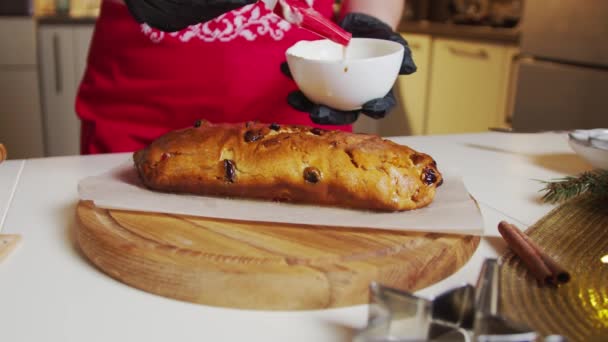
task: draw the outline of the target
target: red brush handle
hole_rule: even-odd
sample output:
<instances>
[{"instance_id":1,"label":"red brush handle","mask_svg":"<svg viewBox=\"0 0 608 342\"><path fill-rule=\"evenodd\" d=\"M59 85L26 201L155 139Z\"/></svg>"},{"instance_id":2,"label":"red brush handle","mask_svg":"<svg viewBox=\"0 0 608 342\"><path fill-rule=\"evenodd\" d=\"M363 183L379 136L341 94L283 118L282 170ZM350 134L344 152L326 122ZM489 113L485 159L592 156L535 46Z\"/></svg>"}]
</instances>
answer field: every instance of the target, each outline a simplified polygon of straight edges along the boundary
<instances>
[{"instance_id":1,"label":"red brush handle","mask_svg":"<svg viewBox=\"0 0 608 342\"><path fill-rule=\"evenodd\" d=\"M325 17L311 7L303 0L281 0L279 3L284 6L289 6L289 8L297 17L301 18L301 22L297 23L294 23L323 37L345 46L348 45L352 37L352 34L346 31L329 19ZM279 15L282 15L282 11L280 11ZM289 21L289 18L283 18L285 19Z\"/></svg>"}]
</instances>

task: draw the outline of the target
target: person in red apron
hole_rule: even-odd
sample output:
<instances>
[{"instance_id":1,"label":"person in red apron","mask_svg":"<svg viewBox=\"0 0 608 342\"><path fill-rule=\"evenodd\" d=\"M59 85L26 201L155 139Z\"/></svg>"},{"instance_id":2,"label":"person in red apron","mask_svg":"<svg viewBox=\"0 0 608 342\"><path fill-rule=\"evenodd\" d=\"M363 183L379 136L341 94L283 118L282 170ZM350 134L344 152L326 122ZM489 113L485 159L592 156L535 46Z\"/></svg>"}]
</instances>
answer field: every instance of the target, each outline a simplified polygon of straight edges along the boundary
<instances>
[{"instance_id":1,"label":"person in red apron","mask_svg":"<svg viewBox=\"0 0 608 342\"><path fill-rule=\"evenodd\" d=\"M166 132L192 125L196 120L203 119L213 122L237 123L255 120L268 123L298 124L349 131L360 113L344 113L310 103L298 90L294 82L281 71L286 49L298 41L320 39L315 34L286 22L266 8L265 3L252 0L196 0L185 2L189 6L168 0L128 0L127 5L121 0L103 0L90 47L86 70L76 98L76 111L81 121L81 153L86 154L135 151L142 148ZM402 41L401 37L379 19L367 15L353 16L345 13L344 21L351 22L352 32L360 29L381 38ZM371 104L365 114L381 118L395 102L390 95ZM329 18L333 15L333 0L306 0L319 12ZM357 10L355 3L402 3L402 1L351 0L350 8L347 0L343 2L345 9ZM416 70L407 48L402 73L410 73ZM383 9L388 16L394 26L399 19L393 11Z\"/></svg>"}]
</instances>

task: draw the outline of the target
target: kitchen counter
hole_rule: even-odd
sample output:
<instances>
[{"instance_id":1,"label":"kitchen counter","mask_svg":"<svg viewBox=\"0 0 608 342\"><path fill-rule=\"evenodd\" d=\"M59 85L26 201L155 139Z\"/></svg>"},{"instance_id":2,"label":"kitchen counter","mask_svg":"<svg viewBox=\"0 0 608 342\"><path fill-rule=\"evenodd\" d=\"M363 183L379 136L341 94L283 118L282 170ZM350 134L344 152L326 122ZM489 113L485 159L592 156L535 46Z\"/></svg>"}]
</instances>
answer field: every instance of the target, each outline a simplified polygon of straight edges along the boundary
<instances>
[{"instance_id":1,"label":"kitchen counter","mask_svg":"<svg viewBox=\"0 0 608 342\"><path fill-rule=\"evenodd\" d=\"M72 234L76 226L77 182L84 177L101 173L130 159L130 154L90 155L26 160L20 173L2 234L22 234L22 245L0 265L0 316L2 340L14 342L25 341L216 341L220 340L275 341L338 341L351 339L354 329L366 326L367 305L317 311L281 312L236 310L185 303L147 293L125 285L102 273L86 260L76 246ZM407 137L393 138L398 142L433 155L441 169L452 169L462 174L469 191L478 201L483 215L486 235L470 261L450 277L417 293L424 296L432 296L458 285L475 282L484 258L497 256L504 252L505 244L498 236L496 225L501 220L508 220L523 229L534 223L555 206L539 202L540 181L586 171L591 167L574 154L567 145L567 135L558 133L526 134L488 132L477 134ZM14 182L17 173L12 169L18 167L20 161L0 165L0 180L3 185Z\"/></svg>"},{"instance_id":2,"label":"kitchen counter","mask_svg":"<svg viewBox=\"0 0 608 342\"><path fill-rule=\"evenodd\" d=\"M493 43L508 44L518 45L520 37L520 32L518 28L497 28L486 26L465 25L424 21L402 21L398 27L398 31L402 33L411 33L432 35L438 37L481 41Z\"/></svg>"}]
</instances>

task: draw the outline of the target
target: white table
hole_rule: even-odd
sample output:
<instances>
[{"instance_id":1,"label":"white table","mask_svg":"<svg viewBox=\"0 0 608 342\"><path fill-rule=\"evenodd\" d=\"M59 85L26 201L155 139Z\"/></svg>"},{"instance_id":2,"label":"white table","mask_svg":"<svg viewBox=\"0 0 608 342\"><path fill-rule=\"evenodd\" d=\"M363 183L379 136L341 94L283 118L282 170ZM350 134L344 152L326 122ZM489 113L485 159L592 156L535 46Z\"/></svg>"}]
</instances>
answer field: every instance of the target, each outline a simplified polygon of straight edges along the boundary
<instances>
[{"instance_id":1,"label":"white table","mask_svg":"<svg viewBox=\"0 0 608 342\"><path fill-rule=\"evenodd\" d=\"M128 154L66 157L26 160L8 214L3 233L23 234L22 245L0 267L0 341L206 341L235 340L288 341L337 341L349 339L355 329L366 325L367 305L329 310L298 312L272 312L226 309L186 303L146 293L118 282L99 271L80 254L70 233L75 225L75 206L77 202L77 182L84 177L101 173L131 158ZM420 291L421 295L430 296L466 282L475 283L483 258L498 256L505 248L496 231L497 222L506 219L525 229L554 207L539 202L540 181L588 170L590 166L576 156L567 145L565 134L527 134L485 133L463 135L394 138L398 142L430 154L436 159L440 168L456 169L464 176L467 187L480 204L488 237L483 238L480 246L470 261L453 275L439 283ZM13 163L0 165L0 184L9 184L16 175L4 169L18 167ZM0 193L0 204L6 195Z\"/></svg>"},{"instance_id":2,"label":"white table","mask_svg":"<svg viewBox=\"0 0 608 342\"><path fill-rule=\"evenodd\" d=\"M15 191L21 173L26 162L22 160L10 161L4 161L0 166L0 234L2 231L3 224L6 219L7 213Z\"/></svg>"}]
</instances>

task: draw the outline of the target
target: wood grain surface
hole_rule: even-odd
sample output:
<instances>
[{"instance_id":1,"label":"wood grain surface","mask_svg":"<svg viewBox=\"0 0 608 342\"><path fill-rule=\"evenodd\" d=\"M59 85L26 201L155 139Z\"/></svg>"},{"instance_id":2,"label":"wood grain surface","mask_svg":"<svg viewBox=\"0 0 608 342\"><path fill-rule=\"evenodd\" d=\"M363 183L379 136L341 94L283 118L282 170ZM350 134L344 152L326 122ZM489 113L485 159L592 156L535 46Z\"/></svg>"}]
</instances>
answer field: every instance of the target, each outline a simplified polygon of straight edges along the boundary
<instances>
[{"instance_id":1,"label":"wood grain surface","mask_svg":"<svg viewBox=\"0 0 608 342\"><path fill-rule=\"evenodd\" d=\"M0 163L7 159L7 151L5 147L1 142L0 144Z\"/></svg>"},{"instance_id":2,"label":"wood grain surface","mask_svg":"<svg viewBox=\"0 0 608 342\"><path fill-rule=\"evenodd\" d=\"M21 236L19 235L4 235L0 234L0 263L6 259L11 252L17 247L21 240Z\"/></svg>"},{"instance_id":3,"label":"wood grain surface","mask_svg":"<svg viewBox=\"0 0 608 342\"><path fill-rule=\"evenodd\" d=\"M294 225L213 219L187 216L99 209L86 200L78 204L77 213L79 224L76 233L78 244L86 256L104 272L120 281L145 291L180 300L215 306L265 310L295 310L328 308L368 303L368 283L375 281L404 290L415 290L431 285L455 272L469 259L479 244L479 237L450 235L429 233L425 234L378 230Z\"/></svg>"}]
</instances>

